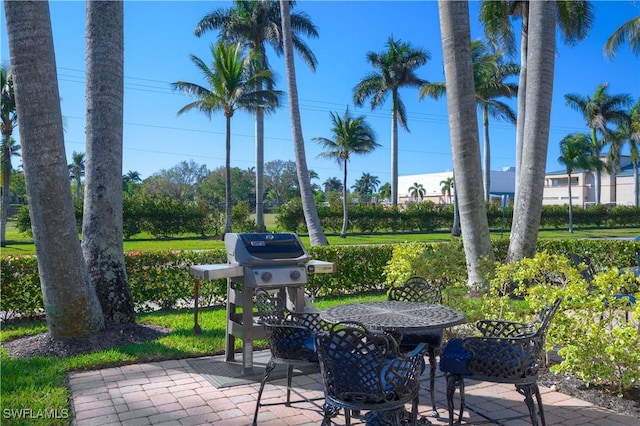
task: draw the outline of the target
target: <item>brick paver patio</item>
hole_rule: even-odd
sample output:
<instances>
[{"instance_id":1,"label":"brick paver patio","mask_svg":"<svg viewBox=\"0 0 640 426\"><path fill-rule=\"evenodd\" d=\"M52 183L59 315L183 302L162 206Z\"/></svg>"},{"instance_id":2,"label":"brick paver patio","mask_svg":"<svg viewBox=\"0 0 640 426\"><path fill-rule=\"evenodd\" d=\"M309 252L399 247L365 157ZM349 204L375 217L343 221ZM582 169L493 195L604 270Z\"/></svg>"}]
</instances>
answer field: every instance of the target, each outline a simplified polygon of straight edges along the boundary
<instances>
[{"instance_id":1,"label":"brick paver patio","mask_svg":"<svg viewBox=\"0 0 640 426\"><path fill-rule=\"evenodd\" d=\"M154 363L139 364L71 374L67 379L72 394L73 424L77 426L120 425L217 425L241 426L251 425L259 382L230 387L216 388L204 375L194 370L186 360L172 360ZM517 416L528 413L522 396L515 391L514 386L468 381L465 392L467 406L464 419L466 424L473 425L487 422L487 417L492 419ZM572 426L635 425L640 424L640 419L617 414L584 401L541 387L547 424ZM297 403L291 406L275 405L261 407L258 422L262 426L285 426L320 425L322 418L321 401ZM293 381L296 390L309 398L323 396L320 373L306 375L296 374ZM284 401L286 385L285 379L276 379L268 382L262 399L263 403ZM435 426L448 424L447 417L444 377L438 377L436 385L438 410L441 417L437 419L428 417ZM427 374L422 381L420 414L427 417L431 414ZM502 420L499 424L510 426L531 424L527 417L523 419ZM333 419L335 425L345 425L344 415ZM363 424L361 420L353 419L352 424ZM278 365L277 370L286 368ZM292 394L292 399L299 398Z\"/></svg>"}]
</instances>

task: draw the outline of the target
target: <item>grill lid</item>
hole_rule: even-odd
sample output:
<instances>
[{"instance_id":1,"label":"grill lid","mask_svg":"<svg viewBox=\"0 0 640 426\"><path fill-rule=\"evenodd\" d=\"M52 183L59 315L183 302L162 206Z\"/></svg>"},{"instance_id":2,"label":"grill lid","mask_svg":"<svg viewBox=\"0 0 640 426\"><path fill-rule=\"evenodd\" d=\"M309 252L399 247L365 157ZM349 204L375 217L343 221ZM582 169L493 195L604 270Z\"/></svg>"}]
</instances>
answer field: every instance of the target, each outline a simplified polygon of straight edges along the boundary
<instances>
[{"instance_id":1,"label":"grill lid","mask_svg":"<svg viewBox=\"0 0 640 426\"><path fill-rule=\"evenodd\" d=\"M227 251L228 261L232 263L237 263L249 265L254 264L293 263L305 262L310 257L296 234L292 233L229 233L225 235L225 244Z\"/></svg>"}]
</instances>

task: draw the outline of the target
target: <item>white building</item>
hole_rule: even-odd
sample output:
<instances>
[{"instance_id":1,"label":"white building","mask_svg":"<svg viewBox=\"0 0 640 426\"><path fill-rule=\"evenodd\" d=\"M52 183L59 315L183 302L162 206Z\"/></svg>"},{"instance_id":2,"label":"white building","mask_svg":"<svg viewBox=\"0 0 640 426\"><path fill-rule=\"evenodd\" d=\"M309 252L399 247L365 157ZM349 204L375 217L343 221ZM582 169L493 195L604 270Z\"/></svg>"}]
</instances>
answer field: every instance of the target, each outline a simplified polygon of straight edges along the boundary
<instances>
[{"instance_id":1,"label":"white building","mask_svg":"<svg viewBox=\"0 0 640 426\"><path fill-rule=\"evenodd\" d=\"M424 200L430 200L437 204L447 204L451 202L447 194L443 194L443 183L448 179L453 177L453 171L440 172L427 174L406 175L398 177L398 203L401 205L411 201L418 201L410 197L410 188L414 187L416 183L422 186L425 192ZM508 196L512 201L515 189L515 168L511 167L506 167L501 170L490 172L490 191L492 198L496 198L498 203L503 195ZM450 196L454 196L453 190Z\"/></svg>"}]
</instances>

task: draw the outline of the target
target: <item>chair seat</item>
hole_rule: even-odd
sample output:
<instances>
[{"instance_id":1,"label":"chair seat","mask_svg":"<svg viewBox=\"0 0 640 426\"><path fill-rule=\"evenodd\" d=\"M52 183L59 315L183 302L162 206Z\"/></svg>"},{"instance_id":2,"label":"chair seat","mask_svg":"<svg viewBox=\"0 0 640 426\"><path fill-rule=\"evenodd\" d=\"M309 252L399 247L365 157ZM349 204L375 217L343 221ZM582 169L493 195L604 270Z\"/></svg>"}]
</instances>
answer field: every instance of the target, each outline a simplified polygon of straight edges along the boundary
<instances>
[{"instance_id":1,"label":"chair seat","mask_svg":"<svg viewBox=\"0 0 640 426\"><path fill-rule=\"evenodd\" d=\"M434 347L438 347L441 345L443 333L441 328L437 330L427 331L407 331L402 333L402 338L400 344L401 349L408 347L412 348L416 346L421 343L425 343L429 346Z\"/></svg>"},{"instance_id":2,"label":"chair seat","mask_svg":"<svg viewBox=\"0 0 640 426\"><path fill-rule=\"evenodd\" d=\"M467 376L480 375L486 378L493 377L497 380L504 379L511 379L528 375L537 366L536 359L525 345L515 345L507 340L496 339L482 340L473 340L469 341L470 350L464 347L463 339L451 339L444 350L440 362L440 367L443 372Z\"/></svg>"},{"instance_id":3,"label":"chair seat","mask_svg":"<svg viewBox=\"0 0 640 426\"><path fill-rule=\"evenodd\" d=\"M469 375L471 374L468 368L468 364L472 357L472 354L463 348L463 340L458 338L449 340L440 357L439 367L441 371L453 374L465 375Z\"/></svg>"}]
</instances>

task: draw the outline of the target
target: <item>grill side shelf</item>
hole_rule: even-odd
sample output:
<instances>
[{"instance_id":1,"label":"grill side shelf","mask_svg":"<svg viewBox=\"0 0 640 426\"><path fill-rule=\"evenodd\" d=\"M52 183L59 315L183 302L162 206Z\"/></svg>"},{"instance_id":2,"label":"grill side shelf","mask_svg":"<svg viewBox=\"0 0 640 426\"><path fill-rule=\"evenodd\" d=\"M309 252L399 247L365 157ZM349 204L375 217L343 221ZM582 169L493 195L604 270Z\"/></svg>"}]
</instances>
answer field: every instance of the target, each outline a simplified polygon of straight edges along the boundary
<instances>
[{"instance_id":1,"label":"grill side shelf","mask_svg":"<svg viewBox=\"0 0 640 426\"><path fill-rule=\"evenodd\" d=\"M189 271L191 275L197 278L205 280L214 280L218 279L243 276L244 272L244 266L237 264L211 264L209 265L195 265L191 266Z\"/></svg>"}]
</instances>

